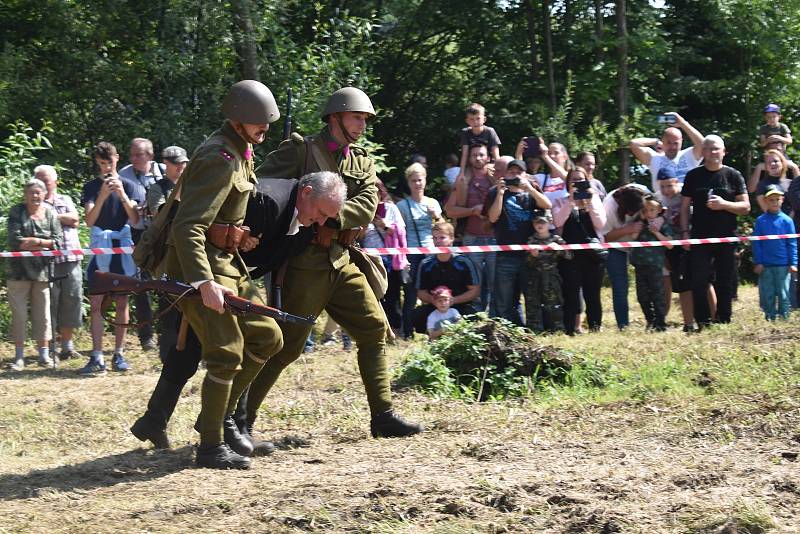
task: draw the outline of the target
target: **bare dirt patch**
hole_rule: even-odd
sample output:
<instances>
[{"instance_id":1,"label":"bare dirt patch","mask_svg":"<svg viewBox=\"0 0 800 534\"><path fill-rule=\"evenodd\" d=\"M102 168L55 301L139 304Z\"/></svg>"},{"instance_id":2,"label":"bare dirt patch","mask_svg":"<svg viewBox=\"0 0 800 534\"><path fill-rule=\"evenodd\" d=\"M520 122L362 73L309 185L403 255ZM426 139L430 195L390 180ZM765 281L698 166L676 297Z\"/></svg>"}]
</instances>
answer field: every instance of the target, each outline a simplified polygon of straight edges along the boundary
<instances>
[{"instance_id":1,"label":"bare dirt patch","mask_svg":"<svg viewBox=\"0 0 800 534\"><path fill-rule=\"evenodd\" d=\"M58 371L32 370L26 374L0 373L0 532L287 532L459 533L463 532L646 533L800 532L800 484L797 477L800 423L797 380L778 390L743 382L736 394L729 383L737 376L721 367L735 344L757 359L789 350L800 329L786 324L785 345L761 342L745 335L758 318L736 307L743 326L689 337L675 331L659 336L656 346L643 333L614 338L610 332L577 340L553 336L552 343L576 351L591 348L594 354L618 352L620 364L633 359L637 346L643 359L667 347L698 356L714 378L715 388L698 387L689 396L671 391L609 402L574 399L542 405L535 399L474 403L432 399L409 390L397 394L397 407L404 416L424 421L427 432L407 440L374 440L368 436L368 413L353 354L327 348L304 358L288 370L261 411L255 429L283 445L272 457L257 459L249 472L222 472L194 469L192 461L199 377L187 388L169 430L176 449L162 453L145 448L126 430L143 408L157 377L156 356L131 353L134 371L86 380L73 373L83 362L65 362ZM395 362L411 347L403 345L391 350Z\"/></svg>"}]
</instances>

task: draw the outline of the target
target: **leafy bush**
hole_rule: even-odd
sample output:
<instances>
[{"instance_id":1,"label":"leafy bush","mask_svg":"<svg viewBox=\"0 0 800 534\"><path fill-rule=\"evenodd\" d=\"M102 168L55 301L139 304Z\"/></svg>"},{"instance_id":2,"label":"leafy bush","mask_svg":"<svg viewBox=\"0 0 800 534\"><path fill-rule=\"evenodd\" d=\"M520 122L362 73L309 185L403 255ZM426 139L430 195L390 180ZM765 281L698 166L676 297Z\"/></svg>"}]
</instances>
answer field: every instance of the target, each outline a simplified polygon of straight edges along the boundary
<instances>
[{"instance_id":1,"label":"leafy bush","mask_svg":"<svg viewBox=\"0 0 800 534\"><path fill-rule=\"evenodd\" d=\"M539 381L561 383L565 380L572 365L572 358L570 354L552 347L541 345L535 335L502 319L488 318L482 313L469 320L463 321L449 327L443 336L427 346L412 353L402 364L397 374L397 384L406 387L415 387L435 395L487 400L527 395Z\"/></svg>"}]
</instances>

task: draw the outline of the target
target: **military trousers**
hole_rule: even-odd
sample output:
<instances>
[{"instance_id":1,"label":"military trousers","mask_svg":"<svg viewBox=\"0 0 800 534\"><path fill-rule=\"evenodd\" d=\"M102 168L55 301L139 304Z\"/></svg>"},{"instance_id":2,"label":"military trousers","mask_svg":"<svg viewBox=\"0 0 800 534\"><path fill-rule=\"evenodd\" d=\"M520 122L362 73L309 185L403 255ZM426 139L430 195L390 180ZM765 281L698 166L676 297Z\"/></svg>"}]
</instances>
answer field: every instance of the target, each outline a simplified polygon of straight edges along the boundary
<instances>
[{"instance_id":1,"label":"military trousers","mask_svg":"<svg viewBox=\"0 0 800 534\"><path fill-rule=\"evenodd\" d=\"M288 271L282 287L283 310L293 314L304 316L310 315L318 316L324 309L357 343L357 358L360 374L365 387L368 403L373 414L386 411L392 408L390 385L385 352L385 321L380 304L370 287L364 274L351 262L338 269L305 269L293 268ZM262 402L285 368L300 357L312 326L283 322L280 326L283 333L284 344L283 349L269 360L252 383L248 392L247 413L248 422L252 423Z\"/></svg>"},{"instance_id":2,"label":"military trousers","mask_svg":"<svg viewBox=\"0 0 800 534\"><path fill-rule=\"evenodd\" d=\"M526 319L525 326L537 333L545 331L564 331L563 314L563 299L561 277L558 271L555 267L551 269L542 269L527 265L523 268L525 272L523 293L525 300Z\"/></svg>"},{"instance_id":3,"label":"military trousers","mask_svg":"<svg viewBox=\"0 0 800 534\"><path fill-rule=\"evenodd\" d=\"M203 382L201 394L201 412L198 421L202 444L217 444L223 441L222 423L225 416L233 413L238 399L269 358L281 350L283 344L281 330L273 319L255 314L235 316L228 312L220 314L203 305L201 300L183 299L180 304L182 311L198 338L202 347L202 358L206 363L207 373ZM237 278L215 275L216 282L235 291L240 296L259 303L263 303L255 285L245 276Z\"/></svg>"},{"instance_id":4,"label":"military trousers","mask_svg":"<svg viewBox=\"0 0 800 534\"><path fill-rule=\"evenodd\" d=\"M666 300L663 282L663 265L634 265L636 286L637 299L641 307L647 323L647 327L662 330L666 328L665 314L666 306Z\"/></svg>"}]
</instances>

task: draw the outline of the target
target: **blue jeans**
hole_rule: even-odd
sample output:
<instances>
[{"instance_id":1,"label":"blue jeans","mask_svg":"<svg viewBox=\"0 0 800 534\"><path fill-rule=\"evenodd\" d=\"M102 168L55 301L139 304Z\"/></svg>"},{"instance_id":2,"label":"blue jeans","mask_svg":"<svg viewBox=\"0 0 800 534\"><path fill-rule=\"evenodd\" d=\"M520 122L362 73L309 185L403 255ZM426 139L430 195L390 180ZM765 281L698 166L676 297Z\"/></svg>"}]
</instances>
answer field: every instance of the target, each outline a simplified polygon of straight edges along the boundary
<instances>
[{"instance_id":1,"label":"blue jeans","mask_svg":"<svg viewBox=\"0 0 800 534\"><path fill-rule=\"evenodd\" d=\"M520 299L525 271L525 255L520 255L516 252L501 252L497 254L495 270L495 278L493 292L493 299L497 316L521 326L523 324L520 312Z\"/></svg>"},{"instance_id":2,"label":"blue jeans","mask_svg":"<svg viewBox=\"0 0 800 534\"><path fill-rule=\"evenodd\" d=\"M413 336L414 329L413 322L413 313L416 306L417 296L416 282L419 265L426 256L421 254L407 255L410 266L410 281L403 286L403 293L404 297L402 311L402 326L403 336L407 338Z\"/></svg>"},{"instance_id":3,"label":"blue jeans","mask_svg":"<svg viewBox=\"0 0 800 534\"><path fill-rule=\"evenodd\" d=\"M496 316L495 304L492 298L492 293L495 276L496 252L478 252L467 254L474 263L481 279L480 283L481 287L480 300L473 303L477 311L485 311L488 309L491 316ZM465 234L463 238L463 244L467 246L496 245L496 240L494 236L477 236L470 234Z\"/></svg>"},{"instance_id":4,"label":"blue jeans","mask_svg":"<svg viewBox=\"0 0 800 534\"><path fill-rule=\"evenodd\" d=\"M617 325L621 329L627 327L629 323L629 316L628 293L629 284L628 277L628 253L614 249L610 249L607 258L606 266L612 290L612 297L613 309Z\"/></svg>"},{"instance_id":5,"label":"blue jeans","mask_svg":"<svg viewBox=\"0 0 800 534\"><path fill-rule=\"evenodd\" d=\"M777 316L788 319L790 311L790 300L789 295L790 281L791 277L787 266L765 266L759 277L758 281L760 305L765 314L766 320L775 320Z\"/></svg>"}]
</instances>

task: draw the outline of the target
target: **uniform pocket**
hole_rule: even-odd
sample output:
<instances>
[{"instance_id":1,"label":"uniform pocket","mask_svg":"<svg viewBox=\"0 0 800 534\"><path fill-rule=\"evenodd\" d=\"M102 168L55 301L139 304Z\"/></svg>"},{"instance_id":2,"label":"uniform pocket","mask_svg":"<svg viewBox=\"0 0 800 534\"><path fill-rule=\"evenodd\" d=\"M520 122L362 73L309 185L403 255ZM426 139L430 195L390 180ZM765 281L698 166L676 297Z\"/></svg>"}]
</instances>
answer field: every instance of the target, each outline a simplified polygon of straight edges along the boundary
<instances>
[{"instance_id":1,"label":"uniform pocket","mask_svg":"<svg viewBox=\"0 0 800 534\"><path fill-rule=\"evenodd\" d=\"M254 188L254 184L248 180L243 179L235 181L233 185L236 190L243 193L252 191Z\"/></svg>"},{"instance_id":2,"label":"uniform pocket","mask_svg":"<svg viewBox=\"0 0 800 534\"><path fill-rule=\"evenodd\" d=\"M364 181L370 177L370 173L365 171L357 170L348 170L342 172L342 175L345 180L352 180L360 183Z\"/></svg>"}]
</instances>

